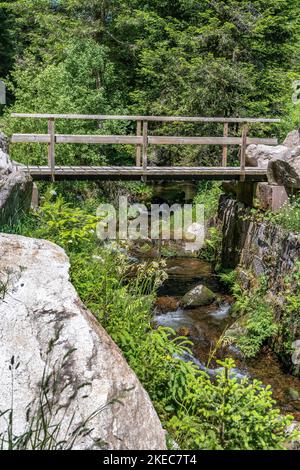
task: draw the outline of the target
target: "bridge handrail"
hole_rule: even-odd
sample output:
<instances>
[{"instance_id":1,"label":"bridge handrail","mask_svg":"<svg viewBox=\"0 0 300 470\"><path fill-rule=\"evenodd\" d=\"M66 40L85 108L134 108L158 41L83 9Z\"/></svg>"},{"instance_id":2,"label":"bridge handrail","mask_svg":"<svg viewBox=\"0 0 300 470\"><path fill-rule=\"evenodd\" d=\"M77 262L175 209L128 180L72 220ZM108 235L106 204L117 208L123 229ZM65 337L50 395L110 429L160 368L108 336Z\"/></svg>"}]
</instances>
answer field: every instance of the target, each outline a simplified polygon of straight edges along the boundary
<instances>
[{"instance_id":1,"label":"bridge handrail","mask_svg":"<svg viewBox=\"0 0 300 470\"><path fill-rule=\"evenodd\" d=\"M52 178L54 181L55 175L55 144L62 144L78 143L97 144L130 144L136 146L136 167L142 166L146 173L148 166L148 145L222 145L223 149L222 164L223 168L227 166L228 149L228 145L241 145L240 162L241 181L245 181L246 157L246 146L252 143L272 145L277 145L277 139L248 138L249 125L252 123L279 123L281 119L257 118L202 117L164 116L137 116L103 115L61 114L19 113L11 113L12 118L21 118L46 119L48 122L48 134L14 134L12 137L12 143L21 143L36 142L48 144L48 164L51 169ZM64 135L55 133L55 119L90 120L124 120L137 121L136 136L127 135L123 136L112 135L108 136L100 135ZM148 122L204 122L223 123L223 137L191 137L169 136L148 136ZM229 123L241 123L243 128L241 137L229 137Z\"/></svg>"},{"instance_id":2,"label":"bridge handrail","mask_svg":"<svg viewBox=\"0 0 300 470\"><path fill-rule=\"evenodd\" d=\"M120 120L137 121L160 122L204 122L208 123L212 122L219 123L280 123L282 119L272 118L247 118L249 117L241 118L217 117L204 117L196 116L192 117L178 116L156 116L122 115L96 115L74 114L52 114L30 113L12 113L10 117L19 118L48 119L94 120Z\"/></svg>"}]
</instances>

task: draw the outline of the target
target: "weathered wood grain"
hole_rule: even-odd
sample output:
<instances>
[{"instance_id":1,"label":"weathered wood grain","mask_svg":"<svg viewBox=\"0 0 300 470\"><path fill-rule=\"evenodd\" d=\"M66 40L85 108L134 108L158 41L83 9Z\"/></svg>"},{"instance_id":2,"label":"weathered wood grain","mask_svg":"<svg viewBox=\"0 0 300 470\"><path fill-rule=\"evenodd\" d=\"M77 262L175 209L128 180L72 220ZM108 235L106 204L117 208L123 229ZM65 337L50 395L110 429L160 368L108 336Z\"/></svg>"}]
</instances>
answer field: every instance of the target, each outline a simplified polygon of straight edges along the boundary
<instances>
[{"instance_id":1,"label":"weathered wood grain","mask_svg":"<svg viewBox=\"0 0 300 470\"><path fill-rule=\"evenodd\" d=\"M241 137L192 137L170 136L149 136L146 143L144 136L121 136L113 135L109 136L101 135L69 135L55 134L55 142L58 144L112 144L141 145L145 146L145 144L150 145L220 145L224 146L231 145L242 145L243 142ZM50 143L51 138L49 134L13 134L11 140L12 143ZM253 144L276 145L278 144L278 140L273 138L251 138L247 137L247 145Z\"/></svg>"},{"instance_id":2,"label":"weathered wood grain","mask_svg":"<svg viewBox=\"0 0 300 470\"><path fill-rule=\"evenodd\" d=\"M246 122L253 123L280 123L282 120L275 118L248 118L250 117L241 118L208 117L204 117L166 116L147 116L125 115L93 115L71 114L53 114L31 113L12 113L11 116L15 118L51 119L57 119L90 120L125 120L132 121L165 122L197 122L236 123L242 123Z\"/></svg>"},{"instance_id":3,"label":"weathered wood grain","mask_svg":"<svg viewBox=\"0 0 300 470\"><path fill-rule=\"evenodd\" d=\"M223 167L225 167L227 166L228 154L228 146L226 143L223 147L222 164ZM229 128L229 124L227 121L225 124L224 122L223 132L223 136L224 138L228 138Z\"/></svg>"}]
</instances>

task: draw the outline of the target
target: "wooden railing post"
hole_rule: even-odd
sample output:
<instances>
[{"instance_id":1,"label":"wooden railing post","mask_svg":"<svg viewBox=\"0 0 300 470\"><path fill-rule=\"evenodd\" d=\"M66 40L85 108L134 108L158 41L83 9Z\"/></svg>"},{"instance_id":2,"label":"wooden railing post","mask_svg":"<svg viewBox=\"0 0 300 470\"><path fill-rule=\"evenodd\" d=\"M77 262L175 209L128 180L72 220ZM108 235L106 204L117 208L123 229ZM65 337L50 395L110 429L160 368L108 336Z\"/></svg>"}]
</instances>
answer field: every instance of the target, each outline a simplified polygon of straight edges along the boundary
<instances>
[{"instance_id":1,"label":"wooden railing post","mask_svg":"<svg viewBox=\"0 0 300 470\"><path fill-rule=\"evenodd\" d=\"M242 138L241 155L241 159L240 163L241 171L240 181L243 182L245 181L245 177L246 157L247 142L248 132L248 124L244 124L243 127Z\"/></svg>"},{"instance_id":2,"label":"wooden railing post","mask_svg":"<svg viewBox=\"0 0 300 470\"><path fill-rule=\"evenodd\" d=\"M50 137L50 141L48 145L48 164L51 169L51 177L53 182L55 179L55 121L53 117L52 119L48 119L48 133Z\"/></svg>"},{"instance_id":3,"label":"wooden railing post","mask_svg":"<svg viewBox=\"0 0 300 470\"><path fill-rule=\"evenodd\" d=\"M228 155L228 147L229 146L225 145L223 147L222 165L224 167L228 166L227 165ZM228 137L229 123L225 121L224 126L223 136L226 138Z\"/></svg>"},{"instance_id":4,"label":"wooden railing post","mask_svg":"<svg viewBox=\"0 0 300 470\"><path fill-rule=\"evenodd\" d=\"M148 162L148 123L145 119L145 121L143 121L143 170L145 171L147 170ZM145 181L146 180L146 176L142 179Z\"/></svg>"},{"instance_id":5,"label":"wooden railing post","mask_svg":"<svg viewBox=\"0 0 300 470\"><path fill-rule=\"evenodd\" d=\"M139 167L141 166L141 159L142 151L142 147L139 143L136 148L136 166ZM137 136L142 136L142 123L141 121L137 121Z\"/></svg>"}]
</instances>

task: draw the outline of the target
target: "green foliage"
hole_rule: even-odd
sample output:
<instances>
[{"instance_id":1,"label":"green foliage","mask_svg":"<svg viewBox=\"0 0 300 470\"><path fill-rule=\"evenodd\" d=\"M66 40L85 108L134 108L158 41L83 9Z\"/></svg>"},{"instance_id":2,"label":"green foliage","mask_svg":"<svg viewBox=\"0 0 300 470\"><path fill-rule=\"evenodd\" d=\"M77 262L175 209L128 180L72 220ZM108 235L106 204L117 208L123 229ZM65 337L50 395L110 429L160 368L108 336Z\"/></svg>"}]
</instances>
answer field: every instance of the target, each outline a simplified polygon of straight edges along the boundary
<instances>
[{"instance_id":1,"label":"green foliage","mask_svg":"<svg viewBox=\"0 0 300 470\"><path fill-rule=\"evenodd\" d=\"M231 342L235 342L245 356L249 358L254 357L259 353L266 341L274 337L278 331L278 326L275 321L274 308L266 298L266 287L265 280L261 277L259 287L253 289L249 291L243 289L238 280L235 280L232 287L232 291L236 299L233 311L238 318L234 325L224 334L224 341ZM234 280L234 275L230 274L229 278L223 275L223 280Z\"/></svg>"},{"instance_id":2,"label":"green foliage","mask_svg":"<svg viewBox=\"0 0 300 470\"><path fill-rule=\"evenodd\" d=\"M15 96L15 106L8 111L65 113L100 114L110 114L112 108L114 113L118 115L117 93L114 87L114 67L107 57L107 49L103 46L96 43L91 39L79 39L71 39L65 44L63 57L58 62L54 60L43 64L30 54L25 55L22 65L13 70L10 87ZM57 149L57 164L70 164L83 165L88 163L100 165L106 163L108 157L115 158L115 153L113 149L84 145L74 146L62 146ZM56 133L71 134L98 134L121 133L125 131L124 123L105 123L101 126L95 121L68 121L61 120L56 123ZM11 150L12 157L16 160L26 164L30 163L43 164L47 161L47 148L43 145L27 144L23 147L13 146ZM9 135L14 132L46 132L46 122L33 120L28 121L12 119L7 116L6 125L6 131ZM126 158L126 149L121 156Z\"/></svg>"},{"instance_id":3,"label":"green foliage","mask_svg":"<svg viewBox=\"0 0 300 470\"><path fill-rule=\"evenodd\" d=\"M235 270L231 270L222 272L219 274L219 278L224 285L228 288L234 293L235 286L237 286L237 274ZM238 289L240 290L239 286Z\"/></svg>"},{"instance_id":4,"label":"green foliage","mask_svg":"<svg viewBox=\"0 0 300 470\"><path fill-rule=\"evenodd\" d=\"M199 183L198 192L194 200L194 204L200 204L204 205L205 219L208 223L209 220L217 215L218 205L220 196L222 192L220 185L220 183L214 182L203 182Z\"/></svg>"},{"instance_id":5,"label":"green foliage","mask_svg":"<svg viewBox=\"0 0 300 470\"><path fill-rule=\"evenodd\" d=\"M146 184L146 183L136 181L138 182L120 182L120 183L119 187L130 195L130 199L134 201L138 200L138 202L142 202L146 203L150 202L153 194L153 190L152 186Z\"/></svg>"},{"instance_id":6,"label":"green foliage","mask_svg":"<svg viewBox=\"0 0 300 470\"><path fill-rule=\"evenodd\" d=\"M252 384L244 382L240 384L228 372L227 383L220 379L214 384L191 363L186 363L181 360L192 344L183 337L177 337L171 329L160 327L156 329L151 326L151 307L154 299L153 292L145 296L144 292L145 266L136 280L124 282L124 271L126 263L121 267L120 258L112 260L111 256L105 257L103 250L100 259L95 260L95 276L86 277L88 259L80 260L82 266L73 260L72 278L75 285L81 294L84 301L101 320L108 332L121 348L130 366L134 370L149 394L163 423L182 449L274 449L281 448L287 437L285 428L292 420L288 417L280 417L279 411L275 409L269 388L265 389L256 381ZM223 403L224 388L228 387L228 402ZM157 266L147 266L147 270L158 272ZM224 438L221 432L224 427ZM121 276L122 281L116 279ZM231 363L230 368L235 366Z\"/></svg>"},{"instance_id":7,"label":"green foliage","mask_svg":"<svg viewBox=\"0 0 300 470\"><path fill-rule=\"evenodd\" d=\"M284 229L295 232L300 232L300 196L298 195L293 197L291 203L283 206L278 212L274 213L266 213L266 219L270 221L275 224L282 226Z\"/></svg>"},{"instance_id":8,"label":"green foliage","mask_svg":"<svg viewBox=\"0 0 300 470\"><path fill-rule=\"evenodd\" d=\"M223 370L217 375L216 384L212 385L208 381L204 386L201 378L192 374L188 378L188 384L180 398L182 406L178 414L170 420L169 425L173 431L176 441L186 449L221 450L283 449L286 438L285 427L291 423L291 417L282 417L272 408L274 404L270 387L263 388L259 381L250 382L244 378L240 384L236 378L231 378L231 371L235 364L230 358L223 362L219 362Z\"/></svg>"},{"instance_id":9,"label":"green foliage","mask_svg":"<svg viewBox=\"0 0 300 470\"><path fill-rule=\"evenodd\" d=\"M267 280L262 278L259 286L245 289L241 284L237 270L218 275L222 282L229 287L236 301L232 309L232 315L237 318L233 324L225 333L223 337L223 343L234 343L238 346L245 356L251 358L256 356L260 351L263 345L267 342L271 344L273 349L283 358L289 358L294 351L292 344L298 338L300 326L299 312L300 310L300 263L296 262L294 271L283 279L280 293L272 298L268 297Z\"/></svg>"},{"instance_id":10,"label":"green foliage","mask_svg":"<svg viewBox=\"0 0 300 470\"><path fill-rule=\"evenodd\" d=\"M0 79L3 79L7 75L13 64L14 57L15 51L14 28L14 17L5 10L0 3L0 22L1 26L0 33ZM0 103L0 114L2 106Z\"/></svg>"},{"instance_id":11,"label":"green foliage","mask_svg":"<svg viewBox=\"0 0 300 470\"><path fill-rule=\"evenodd\" d=\"M283 303L279 306L277 308L280 313L280 319L278 336L281 340L280 346L283 350L284 354L291 354L293 351L292 343L298 338L298 334L300 327L300 319L299 315L300 309L300 263L297 262L293 273L285 278L282 293L283 299Z\"/></svg>"},{"instance_id":12,"label":"green foliage","mask_svg":"<svg viewBox=\"0 0 300 470\"><path fill-rule=\"evenodd\" d=\"M273 310L267 302L256 298L257 304L252 301L248 304L248 312L245 318L245 323L242 324L243 332L238 339L237 344L246 357L255 357L259 352L268 339L273 338L276 334L278 330L278 326L275 322Z\"/></svg>"},{"instance_id":13,"label":"green foliage","mask_svg":"<svg viewBox=\"0 0 300 470\"><path fill-rule=\"evenodd\" d=\"M215 218L217 214L219 201L222 191L220 183L216 182L201 182L198 186L198 192L194 200L194 204L199 204L204 206L204 211L205 223L207 227L206 232L207 230L205 244L200 253L200 257L214 264L216 271L220 268L219 264L222 245L222 236L218 227L209 227L211 220Z\"/></svg>"},{"instance_id":14,"label":"green foliage","mask_svg":"<svg viewBox=\"0 0 300 470\"><path fill-rule=\"evenodd\" d=\"M99 221L98 217L89 214L82 209L72 207L64 201L62 197L58 196L53 202L50 193L44 203L41 210L36 213L38 220L38 228L35 235L40 238L42 237L50 239L54 242L62 246L69 251L78 250L82 245L86 245L92 240L96 230L96 226Z\"/></svg>"},{"instance_id":15,"label":"green foliage","mask_svg":"<svg viewBox=\"0 0 300 470\"><path fill-rule=\"evenodd\" d=\"M200 256L204 259L214 264L215 272L220 268L220 254L222 246L222 235L217 227L212 227L208 229L207 239L206 238L204 247L201 249Z\"/></svg>"},{"instance_id":16,"label":"green foliage","mask_svg":"<svg viewBox=\"0 0 300 470\"><path fill-rule=\"evenodd\" d=\"M296 0L246 1L209 1L179 0L159 2L151 0L143 2L130 0L93 1L61 0L55 3L49 0L13 0L1 2L5 17L0 44L9 39L10 46L1 55L6 63L3 74L7 74L15 100L12 111L85 112L99 114L125 112L157 114L230 116L281 115L291 112L292 81L299 78L299 5ZM172 151L163 147L149 153L150 158L159 158L160 162L204 163L208 160L220 165L220 148L195 148L175 147ZM78 154L69 146L69 150L61 149L61 157L64 164L84 156L90 160L99 162L132 157L132 150L126 147L109 150L100 148L100 153L84 145ZM156 133L199 133L199 126L175 123L167 126L153 125ZM98 125L77 123L75 131L99 132ZM201 126L200 133L221 133L223 127L209 124ZM260 134L277 132L277 128L257 125L253 130ZM125 131L123 124L104 125L100 132L111 130ZM32 145L28 148L38 163L44 156L43 150L36 151ZM9 123L7 128L11 133L17 126L21 132L23 123L17 121L15 126ZM71 131L69 123L61 123L61 130ZM236 152L230 152L230 161L236 161ZM232 135L237 135L238 130L232 125ZM25 126L23 130L30 130L31 125Z\"/></svg>"},{"instance_id":17,"label":"green foliage","mask_svg":"<svg viewBox=\"0 0 300 470\"><path fill-rule=\"evenodd\" d=\"M224 368L215 383L192 363L183 360L192 345L185 337L177 337L173 330L161 327L157 328L152 323L152 311L156 290L165 277L162 264L156 262L144 263L138 266L130 264L125 253L119 251L117 245L103 246L92 242L93 236L89 242L84 243L85 236L84 227L90 216L83 217L83 209L73 211L59 198L51 205L48 200L41 209L36 230L32 230L32 236L42 236L62 243L67 246L71 261L71 272L72 280L83 301L99 320L122 350L130 366L135 372L148 392L165 427L183 449L279 449L293 435L285 430L293 418L281 416L272 399L270 390L257 381L250 383L243 381L239 383L230 372L234 365L232 361L219 364ZM64 234L66 227L72 234L72 240L79 240L80 243L67 243L68 238ZM24 226L27 231L32 222ZM73 212L79 216L74 219ZM63 222L60 227L61 214ZM22 226L17 227L20 232Z\"/></svg>"}]
</instances>

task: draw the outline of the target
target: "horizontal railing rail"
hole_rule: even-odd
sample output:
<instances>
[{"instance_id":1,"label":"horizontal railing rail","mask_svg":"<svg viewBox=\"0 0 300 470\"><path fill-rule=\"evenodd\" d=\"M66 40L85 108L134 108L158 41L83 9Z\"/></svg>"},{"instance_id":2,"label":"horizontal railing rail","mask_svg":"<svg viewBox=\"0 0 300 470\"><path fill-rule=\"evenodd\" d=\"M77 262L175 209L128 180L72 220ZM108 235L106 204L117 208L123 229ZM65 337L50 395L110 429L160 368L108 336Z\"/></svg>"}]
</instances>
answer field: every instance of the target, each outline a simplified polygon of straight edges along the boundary
<instances>
[{"instance_id":1,"label":"horizontal railing rail","mask_svg":"<svg viewBox=\"0 0 300 470\"><path fill-rule=\"evenodd\" d=\"M227 167L228 153L228 145L240 146L240 179L244 182L246 171L246 149L249 144L277 145L278 141L274 138L263 138L249 137L249 128L252 123L279 123L281 119L255 118L200 117L166 116L137 116L105 115L59 114L43 114L13 113L12 117L16 118L37 119L44 119L48 121L48 134L12 134L11 143L43 143L48 144L48 165L51 170L51 176L54 181L56 168L55 163L55 150L56 144L113 144L132 145L136 146L136 167L142 167L145 175L148 170L148 145L219 145L223 147L222 167ZM136 135L81 135L59 134L55 133L55 121L60 119L79 120L96 120L100 121L115 120L133 121L137 123ZM154 135L148 135L148 126L149 122L183 122L206 123L223 123L223 137L158 136ZM242 124L242 137L229 137L229 124Z\"/></svg>"},{"instance_id":2,"label":"horizontal railing rail","mask_svg":"<svg viewBox=\"0 0 300 470\"><path fill-rule=\"evenodd\" d=\"M135 136L109 135L73 135L55 134L55 142L58 144L117 144L143 145L143 138ZM148 143L151 145L242 145L242 138L236 137L200 137L154 136L148 136ZM49 134L14 134L11 139L11 143L50 143L51 138ZM277 145L277 139L271 138L251 138L247 137L247 145L254 144Z\"/></svg>"},{"instance_id":3,"label":"horizontal railing rail","mask_svg":"<svg viewBox=\"0 0 300 470\"><path fill-rule=\"evenodd\" d=\"M209 117L198 117L170 116L155 116L121 115L95 115L73 114L51 114L29 113L12 113L11 116L15 118L51 119L92 120L118 120L137 121L160 122L204 122L208 123L212 122L219 123L280 123L281 119L269 118L249 118Z\"/></svg>"}]
</instances>

